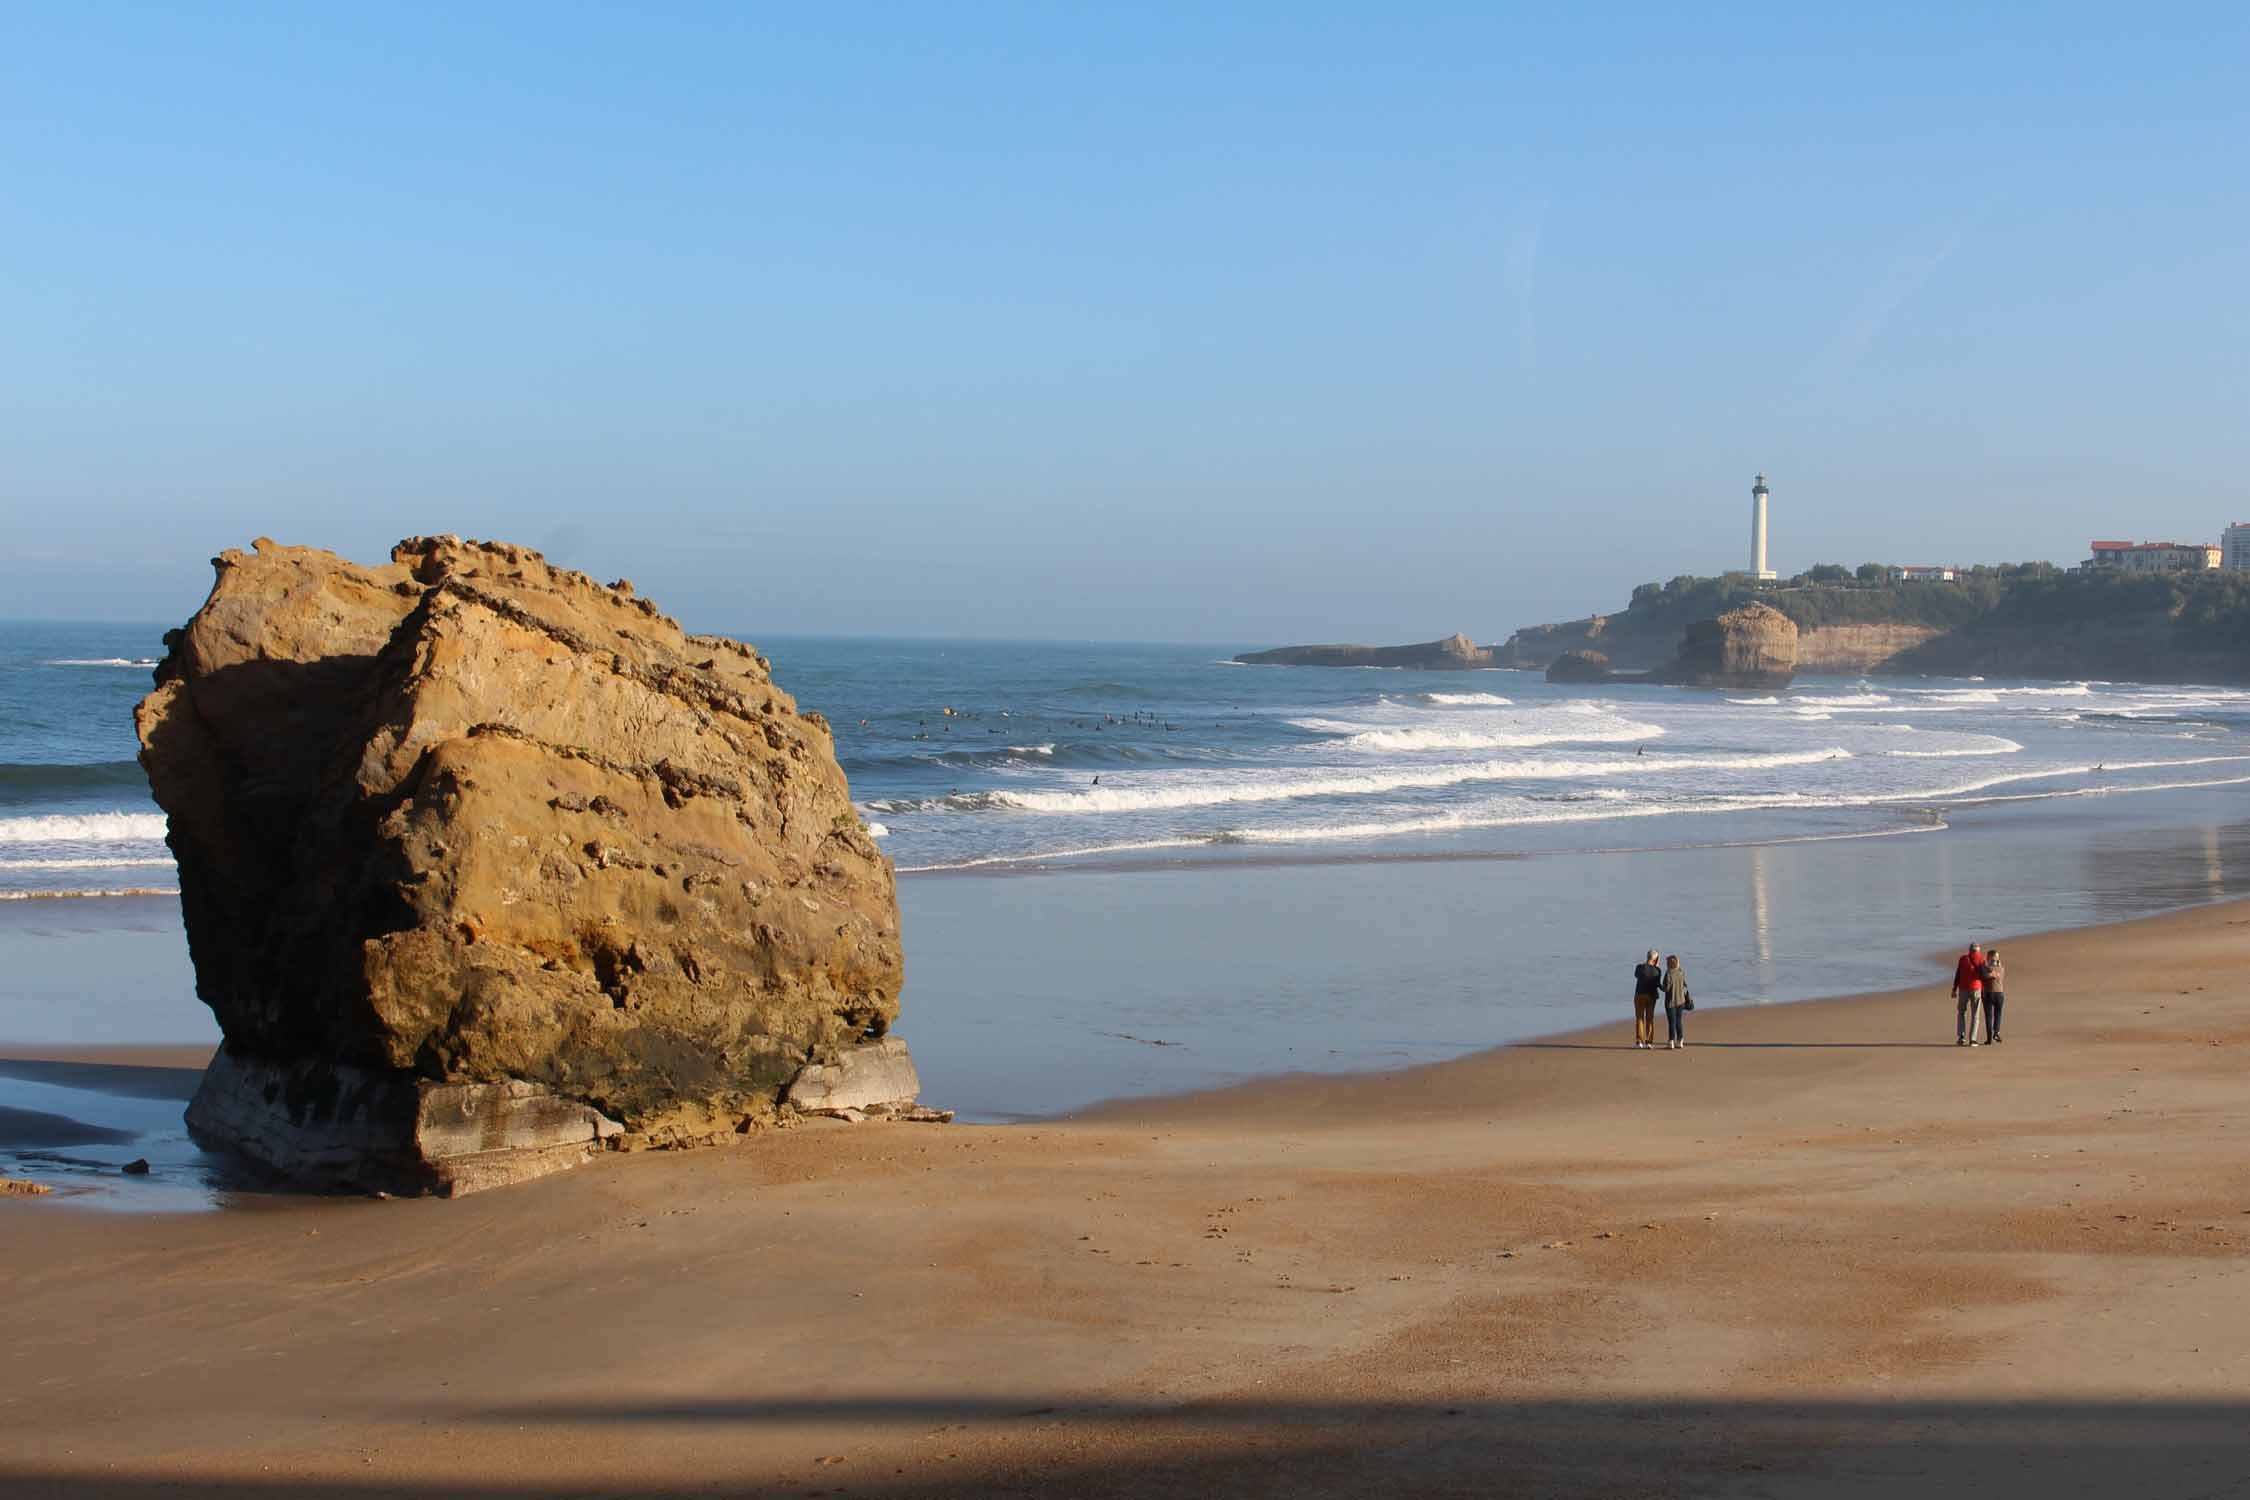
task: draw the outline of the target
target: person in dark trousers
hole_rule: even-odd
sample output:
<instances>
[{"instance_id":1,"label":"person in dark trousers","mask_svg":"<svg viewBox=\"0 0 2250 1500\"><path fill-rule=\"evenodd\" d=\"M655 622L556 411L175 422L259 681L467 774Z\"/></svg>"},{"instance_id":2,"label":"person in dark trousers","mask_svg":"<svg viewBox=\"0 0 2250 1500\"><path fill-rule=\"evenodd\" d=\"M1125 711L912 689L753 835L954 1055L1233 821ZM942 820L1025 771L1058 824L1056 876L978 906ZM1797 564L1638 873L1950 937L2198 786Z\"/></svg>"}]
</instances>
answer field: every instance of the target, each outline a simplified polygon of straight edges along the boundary
<instances>
[{"instance_id":1,"label":"person in dark trousers","mask_svg":"<svg viewBox=\"0 0 2250 1500\"><path fill-rule=\"evenodd\" d=\"M1654 1042L1654 1012L1662 984L1663 972L1657 965L1658 953L1653 949L1648 951L1645 960L1635 967L1633 1000L1635 1020L1635 1049L1652 1050Z\"/></svg>"},{"instance_id":2,"label":"person in dark trousers","mask_svg":"<svg viewBox=\"0 0 2250 1500\"><path fill-rule=\"evenodd\" d=\"M1684 1014L1692 1004L1684 969L1680 964L1677 954L1666 957L1662 991L1668 1034L1668 1050L1684 1049Z\"/></svg>"},{"instance_id":3,"label":"person in dark trousers","mask_svg":"<svg viewBox=\"0 0 2250 1500\"><path fill-rule=\"evenodd\" d=\"M1957 1030L1956 1045L1976 1046L1978 1022L1982 1001L1984 958L1981 945L1973 943L1957 961L1952 990L1957 1010Z\"/></svg>"},{"instance_id":4,"label":"person in dark trousers","mask_svg":"<svg viewBox=\"0 0 2250 1500\"><path fill-rule=\"evenodd\" d=\"M1993 1044L2001 1043L2001 1026L2004 1003L2005 969L1999 951L1995 948L1987 952L1983 972L1984 981L1983 1002L1986 1041Z\"/></svg>"}]
</instances>

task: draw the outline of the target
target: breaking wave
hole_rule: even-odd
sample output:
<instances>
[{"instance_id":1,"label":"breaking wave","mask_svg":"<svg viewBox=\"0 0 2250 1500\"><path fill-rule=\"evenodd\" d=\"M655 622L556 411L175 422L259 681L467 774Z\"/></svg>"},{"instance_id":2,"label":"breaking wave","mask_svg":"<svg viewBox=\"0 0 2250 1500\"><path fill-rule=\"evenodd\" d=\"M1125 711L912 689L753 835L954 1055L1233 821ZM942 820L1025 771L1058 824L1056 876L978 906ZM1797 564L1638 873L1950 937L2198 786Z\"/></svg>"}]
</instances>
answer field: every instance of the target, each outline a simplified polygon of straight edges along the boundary
<instances>
[{"instance_id":1,"label":"breaking wave","mask_svg":"<svg viewBox=\"0 0 2250 1500\"><path fill-rule=\"evenodd\" d=\"M167 818L161 813L102 812L78 814L51 814L0 819L0 844L162 842L167 830Z\"/></svg>"},{"instance_id":2,"label":"breaking wave","mask_svg":"<svg viewBox=\"0 0 2250 1500\"><path fill-rule=\"evenodd\" d=\"M1934 759L1963 758L2021 753L2025 747L2017 742L1997 736L1977 736L1991 743L1940 749L1897 749L1880 752L1885 756L1895 758ZM1907 729L1911 726L1881 726Z\"/></svg>"},{"instance_id":3,"label":"breaking wave","mask_svg":"<svg viewBox=\"0 0 2250 1500\"><path fill-rule=\"evenodd\" d=\"M77 890L52 890L0 891L0 900L17 901L28 900L142 897L147 896L171 896L179 894L177 887L155 887L151 886Z\"/></svg>"},{"instance_id":4,"label":"breaking wave","mask_svg":"<svg viewBox=\"0 0 2250 1500\"><path fill-rule=\"evenodd\" d=\"M1602 705L1574 702L1549 710L1494 716L1481 722L1474 718L1402 725L1315 717L1290 719L1291 726L1335 738L1337 748L1362 753L1515 749L1574 743L1597 744L1631 743L1661 737L1666 731L1659 726L1624 718Z\"/></svg>"},{"instance_id":5,"label":"breaking wave","mask_svg":"<svg viewBox=\"0 0 2250 1500\"><path fill-rule=\"evenodd\" d=\"M106 869L172 867L175 861L168 856L163 858L125 857L115 858L42 858L19 860L0 860L0 873L23 870Z\"/></svg>"},{"instance_id":6,"label":"breaking wave","mask_svg":"<svg viewBox=\"0 0 2250 1500\"><path fill-rule=\"evenodd\" d=\"M1128 787L1092 787L1071 791L988 791L935 798L869 803L878 812L1011 810L1044 814L1131 813L1333 797L1360 797L1406 791L1429 791L1488 781L1564 779L1573 777L1782 768L1853 758L1842 746L1815 751L1724 756L1618 757L1603 760L1561 759L1480 762L1422 769L1319 775L1241 773L1220 781Z\"/></svg>"}]
</instances>

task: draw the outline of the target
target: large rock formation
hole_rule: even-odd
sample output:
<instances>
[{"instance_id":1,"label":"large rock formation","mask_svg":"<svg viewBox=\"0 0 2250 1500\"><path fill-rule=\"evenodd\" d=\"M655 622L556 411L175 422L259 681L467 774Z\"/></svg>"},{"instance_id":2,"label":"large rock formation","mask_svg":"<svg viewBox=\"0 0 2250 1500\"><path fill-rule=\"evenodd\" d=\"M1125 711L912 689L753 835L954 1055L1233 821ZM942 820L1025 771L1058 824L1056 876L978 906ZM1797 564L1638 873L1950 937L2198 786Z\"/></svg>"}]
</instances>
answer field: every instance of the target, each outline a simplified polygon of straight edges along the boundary
<instances>
[{"instance_id":1,"label":"large rock formation","mask_svg":"<svg viewBox=\"0 0 2250 1500\"><path fill-rule=\"evenodd\" d=\"M1563 653L1551 662L1545 671L1545 681L1561 684L1579 684L1607 682L1613 675L1609 658L1600 652L1589 649L1575 649Z\"/></svg>"},{"instance_id":2,"label":"large rock formation","mask_svg":"<svg viewBox=\"0 0 2250 1500\"><path fill-rule=\"evenodd\" d=\"M882 1035L898 1013L902 960L892 871L854 812L824 719L797 710L755 650L727 639L688 635L623 581L606 587L514 546L437 537L406 540L377 568L270 542L219 557L212 595L170 646L137 716L144 765L169 823L199 993L218 1017L226 1042L189 1114L198 1132L306 1181L451 1192L569 1164L600 1143L681 1144L775 1117L786 1088L809 1065L849 1067L857 1045Z\"/></svg>"},{"instance_id":3,"label":"large rock formation","mask_svg":"<svg viewBox=\"0 0 2250 1500\"><path fill-rule=\"evenodd\" d=\"M1478 647L1467 635L1458 633L1439 641L1403 646L1381 647L1361 645L1313 645L1278 648L1236 655L1235 662L1256 665L1295 665L1331 667L1378 667L1432 670L1460 670L1490 668L1499 664L1492 649Z\"/></svg>"},{"instance_id":4,"label":"large rock formation","mask_svg":"<svg viewBox=\"0 0 2250 1500\"><path fill-rule=\"evenodd\" d=\"M1687 626L1677 657L1650 680L1680 685L1737 689L1773 689L1789 686L1797 667L1798 627L1789 617L1768 605L1754 603Z\"/></svg>"}]
</instances>

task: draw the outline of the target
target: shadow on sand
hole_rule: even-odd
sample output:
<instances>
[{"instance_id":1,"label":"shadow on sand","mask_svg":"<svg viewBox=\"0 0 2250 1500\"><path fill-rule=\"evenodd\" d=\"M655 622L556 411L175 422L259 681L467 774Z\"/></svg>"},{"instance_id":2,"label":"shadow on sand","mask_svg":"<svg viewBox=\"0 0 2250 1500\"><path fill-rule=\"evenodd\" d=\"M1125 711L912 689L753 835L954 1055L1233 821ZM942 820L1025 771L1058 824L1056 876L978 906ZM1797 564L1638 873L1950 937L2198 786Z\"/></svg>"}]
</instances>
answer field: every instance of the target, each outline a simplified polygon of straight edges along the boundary
<instances>
[{"instance_id":1,"label":"shadow on sand","mask_svg":"<svg viewBox=\"0 0 2250 1500\"><path fill-rule=\"evenodd\" d=\"M320 1483L301 1478L163 1479L45 1473L0 1461L0 1490L17 1500L212 1500L321 1492L368 1500L654 1499L659 1496L851 1495L886 1500L1005 1495L1093 1497L1684 1496L1917 1496L2250 1497L2250 1402L1770 1402L1588 1401L1078 1403L903 1397L850 1400L534 1403L467 1409L434 1405L394 1414L452 1447L490 1430L523 1451L550 1437L580 1458L613 1434L617 1478L468 1483L383 1481ZM744 1440L804 1433L806 1459L766 1472L740 1472ZM650 1467L695 1477L664 1483L644 1476Z\"/></svg>"}]
</instances>

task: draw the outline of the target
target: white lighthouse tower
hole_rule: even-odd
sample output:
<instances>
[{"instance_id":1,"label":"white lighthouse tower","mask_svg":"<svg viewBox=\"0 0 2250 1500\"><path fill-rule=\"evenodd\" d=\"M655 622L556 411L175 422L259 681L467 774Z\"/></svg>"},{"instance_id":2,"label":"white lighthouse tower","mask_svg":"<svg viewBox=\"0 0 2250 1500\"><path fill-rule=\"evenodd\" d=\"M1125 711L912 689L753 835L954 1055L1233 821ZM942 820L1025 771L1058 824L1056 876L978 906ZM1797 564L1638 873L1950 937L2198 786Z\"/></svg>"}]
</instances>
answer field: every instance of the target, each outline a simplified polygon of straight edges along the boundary
<instances>
[{"instance_id":1,"label":"white lighthouse tower","mask_svg":"<svg viewBox=\"0 0 2250 1500\"><path fill-rule=\"evenodd\" d=\"M1752 491L1751 574L1758 581L1774 581L1778 575L1768 566L1768 489L1765 476L1762 472L1756 475Z\"/></svg>"}]
</instances>

